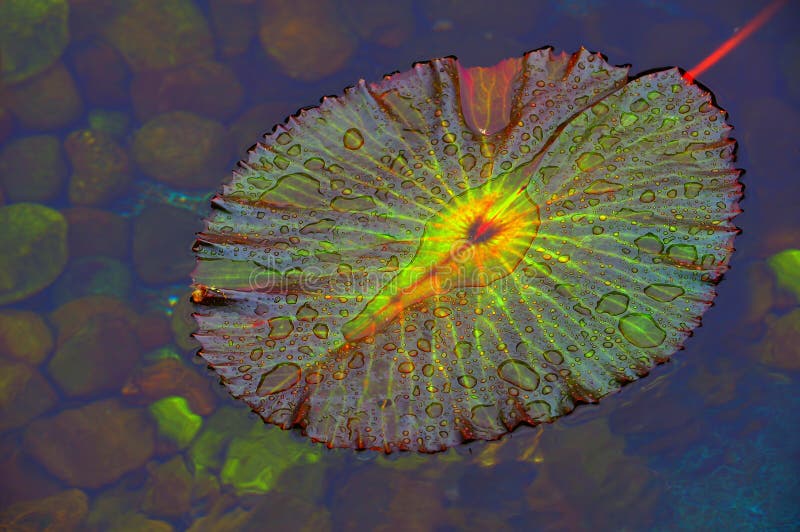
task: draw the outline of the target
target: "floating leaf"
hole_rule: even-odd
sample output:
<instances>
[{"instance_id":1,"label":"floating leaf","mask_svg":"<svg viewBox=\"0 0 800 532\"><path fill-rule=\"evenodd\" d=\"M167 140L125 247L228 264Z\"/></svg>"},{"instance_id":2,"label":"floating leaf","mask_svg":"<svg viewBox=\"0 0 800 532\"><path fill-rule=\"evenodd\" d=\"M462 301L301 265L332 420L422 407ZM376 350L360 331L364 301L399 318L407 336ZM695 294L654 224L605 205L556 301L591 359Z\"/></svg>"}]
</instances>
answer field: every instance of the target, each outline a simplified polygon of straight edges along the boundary
<instances>
[{"instance_id":1,"label":"floating leaf","mask_svg":"<svg viewBox=\"0 0 800 532\"><path fill-rule=\"evenodd\" d=\"M741 190L724 113L713 105L712 97L672 68L628 79L627 68L614 67L583 49L571 56L542 49L488 68L464 68L453 58L434 60L371 84L363 82L296 115L254 147L213 201L215 207L196 243L195 298L201 353L232 392L268 421L284 428L300 426L309 437L335 447L437 451L470 439L496 439L519 424L547 422L572 411L579 402L593 402L645 374L679 348L714 297L714 286L728 266Z\"/></svg>"}]
</instances>

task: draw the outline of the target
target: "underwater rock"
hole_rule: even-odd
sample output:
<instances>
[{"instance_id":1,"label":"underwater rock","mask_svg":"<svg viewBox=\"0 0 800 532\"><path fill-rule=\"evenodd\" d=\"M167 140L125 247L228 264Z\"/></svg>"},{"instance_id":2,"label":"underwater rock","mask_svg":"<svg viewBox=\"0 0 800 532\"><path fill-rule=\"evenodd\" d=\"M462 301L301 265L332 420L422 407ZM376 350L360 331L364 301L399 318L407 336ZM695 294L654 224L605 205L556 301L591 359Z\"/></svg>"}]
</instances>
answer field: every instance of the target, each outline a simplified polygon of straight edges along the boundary
<instances>
[{"instance_id":1,"label":"underwater rock","mask_svg":"<svg viewBox=\"0 0 800 532\"><path fill-rule=\"evenodd\" d=\"M67 126L77 119L83 112L83 105L73 77L60 61L47 70L19 84L8 88L8 96L9 108L23 128L33 130L55 130Z\"/></svg>"},{"instance_id":2,"label":"underwater rock","mask_svg":"<svg viewBox=\"0 0 800 532\"><path fill-rule=\"evenodd\" d=\"M56 345L59 347L91 324L96 318L107 319L115 319L123 322L131 330L136 330L136 325L138 318L137 314L124 302L114 298L103 296L89 296L70 301L54 310L49 317L57 332L56 337Z\"/></svg>"},{"instance_id":3,"label":"underwater rock","mask_svg":"<svg viewBox=\"0 0 800 532\"><path fill-rule=\"evenodd\" d=\"M121 259L126 258L129 253L130 224L127 219L113 212L95 208L81 207L65 208L63 213L69 225L68 234L68 242L70 251L75 257L86 256L103 256Z\"/></svg>"},{"instance_id":4,"label":"underwater rock","mask_svg":"<svg viewBox=\"0 0 800 532\"><path fill-rule=\"evenodd\" d=\"M53 287L53 293L52 300L55 305L59 306L71 300L92 295L102 295L124 299L128 296L132 283L131 274L126 264L114 258L99 256L85 256L72 261Z\"/></svg>"},{"instance_id":5,"label":"underwater rock","mask_svg":"<svg viewBox=\"0 0 800 532\"><path fill-rule=\"evenodd\" d=\"M49 531L68 532L82 530L81 526L88 514L89 508L89 498L83 491L76 489L70 489L48 497L20 502L0 510L0 529L11 531Z\"/></svg>"},{"instance_id":6,"label":"underwater rock","mask_svg":"<svg viewBox=\"0 0 800 532\"><path fill-rule=\"evenodd\" d=\"M191 250L183 246L186 236L197 232L199 223L196 216L188 210L161 204L147 207L134 219L133 236L133 260L137 273L146 282L155 284L183 280L191 269L192 259Z\"/></svg>"},{"instance_id":7,"label":"underwater rock","mask_svg":"<svg viewBox=\"0 0 800 532\"><path fill-rule=\"evenodd\" d=\"M0 144L4 144L11 135L14 129L14 122L11 114L5 107L0 107Z\"/></svg>"},{"instance_id":8,"label":"underwater rock","mask_svg":"<svg viewBox=\"0 0 800 532\"><path fill-rule=\"evenodd\" d=\"M203 425L203 419L191 410L186 399L179 396L170 396L156 401L149 405L148 409L157 423L158 433L162 442L170 442L170 447L174 446L181 450L189 445Z\"/></svg>"},{"instance_id":9,"label":"underwater rock","mask_svg":"<svg viewBox=\"0 0 800 532\"><path fill-rule=\"evenodd\" d=\"M371 0L350 0L341 4L341 9L350 29L363 39L384 46L395 48L399 47L414 33L414 10L411 0L398 0L391 3L381 2L375 2Z\"/></svg>"},{"instance_id":10,"label":"underwater rock","mask_svg":"<svg viewBox=\"0 0 800 532\"><path fill-rule=\"evenodd\" d=\"M192 411L203 416L212 414L216 406L216 398L212 391L208 380L177 358L166 358L137 369L129 378L122 389L122 393L130 403L141 405L148 404L159 399L175 395L180 396L186 399Z\"/></svg>"},{"instance_id":11,"label":"underwater rock","mask_svg":"<svg viewBox=\"0 0 800 532\"><path fill-rule=\"evenodd\" d=\"M15 302L34 294L51 284L62 273L67 261L67 223L63 216L57 211L41 205L32 203L17 203L0 208L0 246L3 252L0 256L0 304Z\"/></svg>"},{"instance_id":12,"label":"underwater rock","mask_svg":"<svg viewBox=\"0 0 800 532\"><path fill-rule=\"evenodd\" d=\"M109 399L66 410L52 417L39 419L29 425L25 433L25 448L34 457L52 474L70 485L85 488L97 488L115 480L124 474L143 466L151 456L154 448L154 427L144 409L122 408L116 399Z\"/></svg>"},{"instance_id":13,"label":"underwater rock","mask_svg":"<svg viewBox=\"0 0 800 532\"><path fill-rule=\"evenodd\" d=\"M772 317L768 322L768 328L764 339L750 348L763 364L783 370L796 371L800 370L800 308L795 309L779 317Z\"/></svg>"},{"instance_id":14,"label":"underwater rock","mask_svg":"<svg viewBox=\"0 0 800 532\"><path fill-rule=\"evenodd\" d=\"M223 485L229 485L239 494L270 492L275 488L282 474L297 466L317 463L322 457L322 448L309 446L306 442L298 442L287 431L265 430L262 423L256 422L246 434L234 436L229 443L220 474L220 480Z\"/></svg>"},{"instance_id":15,"label":"underwater rock","mask_svg":"<svg viewBox=\"0 0 800 532\"><path fill-rule=\"evenodd\" d=\"M228 160L229 152L225 128L218 122L183 111L174 111L155 116L134 134L132 153L136 162L144 172L155 179L172 186L188 188L210 188L216 184Z\"/></svg>"},{"instance_id":16,"label":"underwater rock","mask_svg":"<svg viewBox=\"0 0 800 532\"><path fill-rule=\"evenodd\" d=\"M798 303L800 303L800 249L785 249L768 258L767 263L775 279L777 286L793 295Z\"/></svg>"},{"instance_id":17,"label":"underwater rock","mask_svg":"<svg viewBox=\"0 0 800 532\"><path fill-rule=\"evenodd\" d=\"M22 426L53 407L56 401L56 394L46 380L33 368L24 363L14 362L0 358L0 432Z\"/></svg>"},{"instance_id":18,"label":"underwater rock","mask_svg":"<svg viewBox=\"0 0 800 532\"><path fill-rule=\"evenodd\" d=\"M158 517L178 517L189 512L191 508L191 500L193 480L181 455L178 455L164 463L158 463L152 462L147 464L148 477L145 487L145 493L140 509L147 514Z\"/></svg>"},{"instance_id":19,"label":"underwater rock","mask_svg":"<svg viewBox=\"0 0 800 532\"><path fill-rule=\"evenodd\" d=\"M67 0L3 0L0 4L0 19L2 26L0 33L0 50L2 50L2 60L0 64L0 78L7 83L18 83L46 69L58 59L69 42L68 16L69 6Z\"/></svg>"},{"instance_id":20,"label":"underwater rock","mask_svg":"<svg viewBox=\"0 0 800 532\"><path fill-rule=\"evenodd\" d=\"M172 338L172 334L170 326L170 316L165 315L163 311L159 309L155 309L146 311L138 317L137 332L141 347L145 350L151 350L168 344Z\"/></svg>"},{"instance_id":21,"label":"underwater rock","mask_svg":"<svg viewBox=\"0 0 800 532\"><path fill-rule=\"evenodd\" d=\"M241 505L240 499L229 496L219 498L208 514L196 519L188 529L188 532L237 532L241 530L260 530L267 523L276 530L298 530L306 532L329 532L333 530L330 511L323 506L308 501L302 498L273 491L269 496L256 499L254 504Z\"/></svg>"},{"instance_id":22,"label":"underwater rock","mask_svg":"<svg viewBox=\"0 0 800 532\"><path fill-rule=\"evenodd\" d=\"M74 205L91 206L106 203L124 194L131 180L131 174L128 153L107 133L87 129L71 132L63 144L72 165L72 173L69 180L68 195L70 202Z\"/></svg>"},{"instance_id":23,"label":"underwater rock","mask_svg":"<svg viewBox=\"0 0 800 532\"><path fill-rule=\"evenodd\" d=\"M106 315L98 314L91 318L72 334L65 337L60 335L57 350L47 366L48 373L68 397L82 397L98 395L119 390L123 385L138 361L139 353L137 338L130 322L110 314Z\"/></svg>"},{"instance_id":24,"label":"underwater rock","mask_svg":"<svg viewBox=\"0 0 800 532\"><path fill-rule=\"evenodd\" d=\"M128 85L128 71L126 63L120 54L108 44L98 40L81 43L73 54L73 62L76 76L83 91L83 95L87 102L97 106L118 106L125 105L128 101L129 94Z\"/></svg>"},{"instance_id":25,"label":"underwater rock","mask_svg":"<svg viewBox=\"0 0 800 532\"><path fill-rule=\"evenodd\" d=\"M0 354L24 361L32 365L36 365L42 362L53 348L53 336L48 326L38 313L25 310L7 309L0 311Z\"/></svg>"},{"instance_id":26,"label":"underwater rock","mask_svg":"<svg viewBox=\"0 0 800 532\"><path fill-rule=\"evenodd\" d=\"M256 35L257 29L256 2L249 0L209 0L211 22L217 42L217 47L223 57L231 57L244 53Z\"/></svg>"},{"instance_id":27,"label":"underwater rock","mask_svg":"<svg viewBox=\"0 0 800 532\"><path fill-rule=\"evenodd\" d=\"M275 0L262 3L259 19L259 36L261 44L268 56L277 62L283 72L292 78L304 81L314 81L337 72L347 61L356 49L357 39L342 18L334 0Z\"/></svg>"},{"instance_id":28,"label":"underwater rock","mask_svg":"<svg viewBox=\"0 0 800 532\"><path fill-rule=\"evenodd\" d=\"M67 167L58 137L50 135L35 135L17 139L3 146L0 156L0 185L9 200L15 202L46 202L55 198L60 192L67 173Z\"/></svg>"},{"instance_id":29,"label":"underwater rock","mask_svg":"<svg viewBox=\"0 0 800 532\"><path fill-rule=\"evenodd\" d=\"M0 489L0 508L7 508L16 503L53 495L62 490L62 485L46 472L25 453L21 446L20 433L13 431L0 435L0 477L4 486L13 486L13 489Z\"/></svg>"},{"instance_id":30,"label":"underwater rock","mask_svg":"<svg viewBox=\"0 0 800 532\"><path fill-rule=\"evenodd\" d=\"M472 0L430 0L421 4L421 10L435 31L441 31L445 33L449 30L460 32L469 32L478 37L489 34L495 37L519 35L529 31L531 27L531 21L536 21L539 4L521 0L505 0L493 3L489 9L484 2Z\"/></svg>"},{"instance_id":31,"label":"underwater rock","mask_svg":"<svg viewBox=\"0 0 800 532\"><path fill-rule=\"evenodd\" d=\"M221 121L226 120L238 112L243 100L243 89L232 69L224 64L212 61L202 61L180 67L174 70L158 72L145 72L137 75L131 85L131 94L137 117L142 121L146 121L157 114L180 110Z\"/></svg>"},{"instance_id":32,"label":"underwater rock","mask_svg":"<svg viewBox=\"0 0 800 532\"><path fill-rule=\"evenodd\" d=\"M211 58L214 53L213 41L207 22L199 8L190 0L138 0L127 4L112 21L103 28L103 35L122 55L134 72L169 69L198 60Z\"/></svg>"}]
</instances>

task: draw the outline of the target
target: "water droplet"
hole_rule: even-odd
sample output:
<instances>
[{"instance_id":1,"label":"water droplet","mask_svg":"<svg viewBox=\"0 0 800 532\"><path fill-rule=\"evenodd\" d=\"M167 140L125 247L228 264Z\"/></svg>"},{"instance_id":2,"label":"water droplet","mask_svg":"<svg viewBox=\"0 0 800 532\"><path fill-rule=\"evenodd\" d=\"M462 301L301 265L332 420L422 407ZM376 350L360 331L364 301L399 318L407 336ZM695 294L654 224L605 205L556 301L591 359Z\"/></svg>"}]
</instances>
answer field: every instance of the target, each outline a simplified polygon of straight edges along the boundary
<instances>
[{"instance_id":1,"label":"water droplet","mask_svg":"<svg viewBox=\"0 0 800 532\"><path fill-rule=\"evenodd\" d=\"M342 212L354 212L368 211L375 208L375 200L370 196L360 196L350 197L338 196L331 201L331 206L334 210Z\"/></svg>"},{"instance_id":2,"label":"water droplet","mask_svg":"<svg viewBox=\"0 0 800 532\"><path fill-rule=\"evenodd\" d=\"M651 298L660 302L669 302L679 297L685 293L684 289L679 286L664 284L651 284L644 289L644 293Z\"/></svg>"},{"instance_id":3,"label":"water droplet","mask_svg":"<svg viewBox=\"0 0 800 532\"><path fill-rule=\"evenodd\" d=\"M350 150L357 150L362 147L364 143L364 139L360 131L356 128L349 128L345 133L343 137L343 141L344 147Z\"/></svg>"},{"instance_id":4,"label":"water droplet","mask_svg":"<svg viewBox=\"0 0 800 532\"><path fill-rule=\"evenodd\" d=\"M268 320L268 325L270 328L268 335L269 338L273 340L281 340L289 336L292 332L294 328L290 317L282 316L280 317L272 318Z\"/></svg>"},{"instance_id":5,"label":"water droplet","mask_svg":"<svg viewBox=\"0 0 800 532\"><path fill-rule=\"evenodd\" d=\"M544 351L544 359L553 364L561 364L564 360L561 352L554 350Z\"/></svg>"},{"instance_id":6,"label":"water droplet","mask_svg":"<svg viewBox=\"0 0 800 532\"><path fill-rule=\"evenodd\" d=\"M264 351L263 348L259 347L258 348L254 348L251 352L250 356L250 360L255 362L261 359L263 355Z\"/></svg>"},{"instance_id":7,"label":"water droplet","mask_svg":"<svg viewBox=\"0 0 800 532\"><path fill-rule=\"evenodd\" d=\"M296 317L299 321L303 321L307 322L312 321L318 317L319 312L307 303L305 303L298 309L296 313Z\"/></svg>"},{"instance_id":8,"label":"water droplet","mask_svg":"<svg viewBox=\"0 0 800 532\"><path fill-rule=\"evenodd\" d=\"M601 102L599 102L593 106L591 110L596 116L599 116L607 114L609 110L609 107L605 104Z\"/></svg>"},{"instance_id":9,"label":"water droplet","mask_svg":"<svg viewBox=\"0 0 800 532\"><path fill-rule=\"evenodd\" d=\"M620 123L625 127L629 127L638 121L638 116L632 113L628 113L626 112L621 115Z\"/></svg>"},{"instance_id":10,"label":"water droplet","mask_svg":"<svg viewBox=\"0 0 800 532\"><path fill-rule=\"evenodd\" d=\"M348 362L348 367L351 369L357 369L363 367L365 361L363 352L358 351L353 354Z\"/></svg>"},{"instance_id":11,"label":"water droplet","mask_svg":"<svg viewBox=\"0 0 800 532\"><path fill-rule=\"evenodd\" d=\"M667 256L672 260L678 263L689 264L693 264L697 262L698 254L695 246L687 244L676 244L669 247L666 251Z\"/></svg>"},{"instance_id":12,"label":"water droplet","mask_svg":"<svg viewBox=\"0 0 800 532\"><path fill-rule=\"evenodd\" d=\"M409 374L413 372L415 368L415 366L413 362L409 361L403 361L405 362L401 362L398 366L398 371L401 373L405 374Z\"/></svg>"},{"instance_id":13,"label":"water droplet","mask_svg":"<svg viewBox=\"0 0 800 532\"><path fill-rule=\"evenodd\" d=\"M261 376L256 392L260 396L275 394L288 390L294 386L299 382L301 375L301 369L298 365L289 362L285 362L276 365L270 370Z\"/></svg>"},{"instance_id":14,"label":"water droplet","mask_svg":"<svg viewBox=\"0 0 800 532\"><path fill-rule=\"evenodd\" d=\"M450 315L452 311L450 308L446 307L436 307L433 312L434 316L438 317L439 318L444 318Z\"/></svg>"},{"instance_id":15,"label":"water droplet","mask_svg":"<svg viewBox=\"0 0 800 532\"><path fill-rule=\"evenodd\" d=\"M584 191L585 193L590 194L603 194L612 193L621 190L623 187L623 185L616 183L611 182L603 179L599 179L592 182Z\"/></svg>"},{"instance_id":16,"label":"water droplet","mask_svg":"<svg viewBox=\"0 0 800 532\"><path fill-rule=\"evenodd\" d=\"M578 167L581 171L587 171L603 163L605 159L602 155L596 152L587 152L580 155L577 160L576 163Z\"/></svg>"},{"instance_id":17,"label":"water droplet","mask_svg":"<svg viewBox=\"0 0 800 532\"><path fill-rule=\"evenodd\" d=\"M432 418L437 418L442 415L443 411L443 407L441 403L433 402L428 405L425 410L427 415Z\"/></svg>"},{"instance_id":18,"label":"water droplet","mask_svg":"<svg viewBox=\"0 0 800 532\"><path fill-rule=\"evenodd\" d=\"M468 358L471 354L473 347L471 343L465 341L461 341L456 343L454 350L455 353L458 358Z\"/></svg>"},{"instance_id":19,"label":"water droplet","mask_svg":"<svg viewBox=\"0 0 800 532\"><path fill-rule=\"evenodd\" d=\"M650 106L645 100L640 98L636 100L630 105L630 109L635 113L640 113L650 108Z\"/></svg>"},{"instance_id":20,"label":"water droplet","mask_svg":"<svg viewBox=\"0 0 800 532\"><path fill-rule=\"evenodd\" d=\"M306 375L305 379L306 383L314 385L314 384L318 384L322 382L324 378L323 374L319 372L313 372Z\"/></svg>"},{"instance_id":21,"label":"water droplet","mask_svg":"<svg viewBox=\"0 0 800 532\"><path fill-rule=\"evenodd\" d=\"M532 391L536 389L539 383L539 376L530 365L523 361L514 359L509 359L500 364L497 370L499 376L504 380L526 391Z\"/></svg>"},{"instance_id":22,"label":"water droplet","mask_svg":"<svg viewBox=\"0 0 800 532\"><path fill-rule=\"evenodd\" d=\"M650 315L639 313L631 313L619 319L618 327L622 335L632 344L641 348L651 348L660 345L666 337L666 332L660 328Z\"/></svg>"},{"instance_id":23,"label":"water droplet","mask_svg":"<svg viewBox=\"0 0 800 532\"><path fill-rule=\"evenodd\" d=\"M534 400L525 405L527 415L536 420L547 420L552 418L551 407L546 401L538 400Z\"/></svg>"},{"instance_id":24,"label":"water droplet","mask_svg":"<svg viewBox=\"0 0 800 532\"><path fill-rule=\"evenodd\" d=\"M327 339L329 333L329 329L327 325L320 323L314 325L312 330L315 336L320 339Z\"/></svg>"},{"instance_id":25,"label":"water droplet","mask_svg":"<svg viewBox=\"0 0 800 532\"><path fill-rule=\"evenodd\" d=\"M648 233L634 240L634 244L638 247L639 254L647 253L645 254L660 254L663 249L663 245L659 237L652 233Z\"/></svg>"},{"instance_id":26,"label":"water droplet","mask_svg":"<svg viewBox=\"0 0 800 532\"><path fill-rule=\"evenodd\" d=\"M476 158L471 154L466 154L459 159L459 163L464 171L467 172L471 171L475 167L476 163Z\"/></svg>"},{"instance_id":27,"label":"water droplet","mask_svg":"<svg viewBox=\"0 0 800 532\"><path fill-rule=\"evenodd\" d=\"M628 310L629 298L626 294L619 292L611 292L602 296L596 306L597 313L605 313L616 316L622 314Z\"/></svg>"},{"instance_id":28,"label":"water droplet","mask_svg":"<svg viewBox=\"0 0 800 532\"><path fill-rule=\"evenodd\" d=\"M651 190L645 190L640 196L639 201L643 203L650 203L654 201L655 199L655 193Z\"/></svg>"},{"instance_id":29,"label":"water droplet","mask_svg":"<svg viewBox=\"0 0 800 532\"><path fill-rule=\"evenodd\" d=\"M703 187L702 183L694 182L688 182L684 184L684 194L686 198L691 199L696 198L699 194L702 191Z\"/></svg>"},{"instance_id":30,"label":"water droplet","mask_svg":"<svg viewBox=\"0 0 800 532\"><path fill-rule=\"evenodd\" d=\"M477 383L477 379L470 375L462 375L457 378L457 382L463 387L469 389L473 388Z\"/></svg>"},{"instance_id":31,"label":"water droplet","mask_svg":"<svg viewBox=\"0 0 800 532\"><path fill-rule=\"evenodd\" d=\"M319 171L323 169L325 165L323 159L319 158L310 158L304 162L304 167L311 171Z\"/></svg>"},{"instance_id":32,"label":"water droplet","mask_svg":"<svg viewBox=\"0 0 800 532\"><path fill-rule=\"evenodd\" d=\"M486 428L496 428L499 424L499 410L496 404L487 404L485 405L476 405L471 410L472 423L478 426Z\"/></svg>"},{"instance_id":33,"label":"water droplet","mask_svg":"<svg viewBox=\"0 0 800 532\"><path fill-rule=\"evenodd\" d=\"M299 232L305 235L305 234L326 233L335 227L335 221L332 219L323 219L316 222L310 223L302 227Z\"/></svg>"},{"instance_id":34,"label":"water droplet","mask_svg":"<svg viewBox=\"0 0 800 532\"><path fill-rule=\"evenodd\" d=\"M271 203L308 208L312 208L322 206L322 197L320 187L320 182L316 179L304 173L294 173L285 175L278 179L274 187L266 191L262 194L261 198Z\"/></svg>"},{"instance_id":35,"label":"water droplet","mask_svg":"<svg viewBox=\"0 0 800 532\"><path fill-rule=\"evenodd\" d=\"M417 342L417 346L420 351L429 352L431 351L431 346L430 341L424 338L420 338Z\"/></svg>"}]
</instances>

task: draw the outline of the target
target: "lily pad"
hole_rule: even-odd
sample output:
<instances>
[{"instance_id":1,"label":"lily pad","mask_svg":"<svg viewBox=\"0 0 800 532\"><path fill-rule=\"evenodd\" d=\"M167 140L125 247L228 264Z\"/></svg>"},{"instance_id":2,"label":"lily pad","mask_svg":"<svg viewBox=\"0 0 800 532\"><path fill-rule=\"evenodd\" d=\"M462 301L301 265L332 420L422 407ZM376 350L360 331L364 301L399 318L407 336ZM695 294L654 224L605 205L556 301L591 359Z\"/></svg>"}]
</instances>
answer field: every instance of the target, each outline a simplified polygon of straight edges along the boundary
<instances>
[{"instance_id":1,"label":"lily pad","mask_svg":"<svg viewBox=\"0 0 800 532\"><path fill-rule=\"evenodd\" d=\"M213 200L214 208L196 242L195 300L201 352L233 396L242 399L267 421L285 428L300 427L308 436L329 446L434 452L468 440L499 438L517 425L549 422L572 411L580 403L593 402L646 374L680 348L715 296L714 288L729 265L741 191L728 126L709 93L684 78L677 67L628 78L628 67L616 67L584 49L570 55L543 48L489 67L464 68L455 58L437 59L373 83L362 82L289 119L256 145Z\"/></svg>"}]
</instances>

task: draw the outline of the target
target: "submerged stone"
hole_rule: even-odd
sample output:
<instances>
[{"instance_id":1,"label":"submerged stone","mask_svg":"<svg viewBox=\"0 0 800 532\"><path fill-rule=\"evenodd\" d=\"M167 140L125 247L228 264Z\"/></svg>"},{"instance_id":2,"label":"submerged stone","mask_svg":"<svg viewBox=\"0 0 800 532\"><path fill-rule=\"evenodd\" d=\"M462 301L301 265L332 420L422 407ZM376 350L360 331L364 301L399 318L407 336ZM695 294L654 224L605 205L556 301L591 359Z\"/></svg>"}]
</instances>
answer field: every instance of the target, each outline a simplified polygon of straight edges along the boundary
<instances>
[{"instance_id":1,"label":"submerged stone","mask_svg":"<svg viewBox=\"0 0 800 532\"><path fill-rule=\"evenodd\" d=\"M59 276L67 262L67 223L63 216L57 211L41 205L30 203L17 203L0 208L0 248L3 252L0 256L0 304L18 301L36 293L48 286Z\"/></svg>"}]
</instances>

